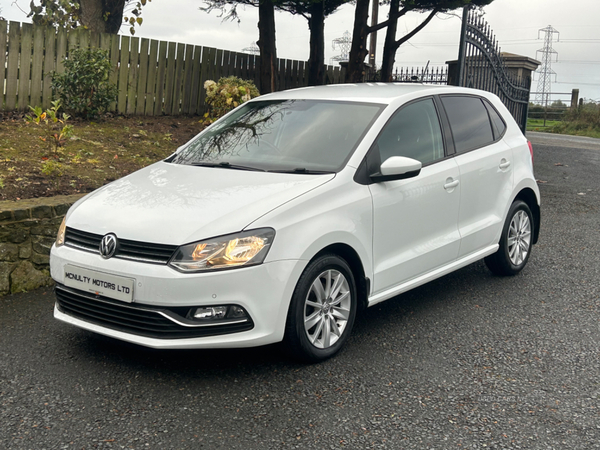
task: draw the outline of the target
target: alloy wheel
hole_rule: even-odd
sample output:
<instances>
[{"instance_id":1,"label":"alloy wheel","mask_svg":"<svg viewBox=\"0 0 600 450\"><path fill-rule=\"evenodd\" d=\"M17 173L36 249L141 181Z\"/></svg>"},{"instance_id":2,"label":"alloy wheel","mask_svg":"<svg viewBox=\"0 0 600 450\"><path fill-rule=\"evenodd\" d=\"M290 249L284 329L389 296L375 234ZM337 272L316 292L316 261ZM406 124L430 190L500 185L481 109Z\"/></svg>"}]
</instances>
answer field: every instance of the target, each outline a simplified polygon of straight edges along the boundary
<instances>
[{"instance_id":1,"label":"alloy wheel","mask_svg":"<svg viewBox=\"0 0 600 450\"><path fill-rule=\"evenodd\" d=\"M352 305L351 293L348 281L342 273L334 269L330 269L321 273L312 283L306 297L304 307L304 329L311 344L317 348L326 349L334 345L343 334L349 319Z\"/></svg>"},{"instance_id":2,"label":"alloy wheel","mask_svg":"<svg viewBox=\"0 0 600 450\"><path fill-rule=\"evenodd\" d=\"M529 217L525 211L519 210L513 217L509 227L507 241L509 257L513 265L518 266L524 262L529 252L531 244L531 223Z\"/></svg>"}]
</instances>

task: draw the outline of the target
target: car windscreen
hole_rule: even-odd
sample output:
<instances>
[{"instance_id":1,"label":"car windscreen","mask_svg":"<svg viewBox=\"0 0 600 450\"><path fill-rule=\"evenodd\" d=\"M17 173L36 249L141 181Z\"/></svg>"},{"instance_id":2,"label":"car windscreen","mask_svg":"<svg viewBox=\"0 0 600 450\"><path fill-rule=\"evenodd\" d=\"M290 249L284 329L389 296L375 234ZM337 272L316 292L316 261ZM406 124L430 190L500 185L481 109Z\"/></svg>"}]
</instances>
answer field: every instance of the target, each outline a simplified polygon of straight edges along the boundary
<instances>
[{"instance_id":1,"label":"car windscreen","mask_svg":"<svg viewBox=\"0 0 600 450\"><path fill-rule=\"evenodd\" d=\"M198 135L167 161L179 164L216 166L256 170L300 172L298 173L335 172L341 170L360 141L384 107L384 105L339 101L305 100L280 100L276 101L253 101L245 104Z\"/></svg>"}]
</instances>

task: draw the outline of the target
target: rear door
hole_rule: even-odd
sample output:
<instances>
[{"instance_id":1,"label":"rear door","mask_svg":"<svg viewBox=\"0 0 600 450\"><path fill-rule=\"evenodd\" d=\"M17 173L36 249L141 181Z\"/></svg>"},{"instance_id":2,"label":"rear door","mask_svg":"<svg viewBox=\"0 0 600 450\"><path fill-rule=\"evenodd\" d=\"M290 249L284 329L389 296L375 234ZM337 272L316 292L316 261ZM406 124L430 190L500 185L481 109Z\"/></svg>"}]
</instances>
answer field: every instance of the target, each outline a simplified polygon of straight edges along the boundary
<instances>
[{"instance_id":1,"label":"rear door","mask_svg":"<svg viewBox=\"0 0 600 450\"><path fill-rule=\"evenodd\" d=\"M461 187L458 225L461 238L459 257L468 255L497 243L504 221L503 215L512 194L513 178L513 159L512 150L502 139L506 126L499 114L488 101L477 96L463 95L442 95L441 99L451 127L456 154L455 159L460 172Z\"/></svg>"}]
</instances>

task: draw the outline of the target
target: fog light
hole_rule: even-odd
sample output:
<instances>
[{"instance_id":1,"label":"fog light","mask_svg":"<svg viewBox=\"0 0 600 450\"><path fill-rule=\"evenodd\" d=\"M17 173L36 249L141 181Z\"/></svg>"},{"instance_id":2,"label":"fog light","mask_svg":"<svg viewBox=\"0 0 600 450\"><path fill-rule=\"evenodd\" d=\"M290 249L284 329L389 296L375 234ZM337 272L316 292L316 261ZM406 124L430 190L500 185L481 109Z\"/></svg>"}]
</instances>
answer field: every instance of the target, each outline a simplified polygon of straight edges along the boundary
<instances>
[{"instance_id":1,"label":"fog light","mask_svg":"<svg viewBox=\"0 0 600 450\"><path fill-rule=\"evenodd\" d=\"M227 306L218 306L216 307L208 307L196 308L190 316L194 319L220 319L225 318L228 308Z\"/></svg>"},{"instance_id":2,"label":"fog light","mask_svg":"<svg viewBox=\"0 0 600 450\"><path fill-rule=\"evenodd\" d=\"M192 320L207 321L214 321L224 319L240 319L247 318L247 313L243 308L235 305L229 305L225 306L221 306L203 307L191 308L187 317Z\"/></svg>"}]
</instances>

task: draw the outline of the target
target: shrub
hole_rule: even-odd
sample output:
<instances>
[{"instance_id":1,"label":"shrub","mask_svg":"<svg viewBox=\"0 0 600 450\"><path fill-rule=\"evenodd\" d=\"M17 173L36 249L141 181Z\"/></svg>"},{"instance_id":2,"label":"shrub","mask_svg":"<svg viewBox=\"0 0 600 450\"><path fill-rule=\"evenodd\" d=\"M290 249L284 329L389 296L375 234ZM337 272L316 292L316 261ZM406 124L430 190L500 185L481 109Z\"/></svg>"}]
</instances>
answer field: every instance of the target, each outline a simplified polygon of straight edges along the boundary
<instances>
[{"instance_id":1,"label":"shrub","mask_svg":"<svg viewBox=\"0 0 600 450\"><path fill-rule=\"evenodd\" d=\"M108 81L111 68L107 50L97 49L77 49L72 51L64 63L65 72L61 74L53 72L52 77L52 87L62 101L65 109L73 114L87 119L95 117L105 112L111 103L116 100L118 91L116 86Z\"/></svg>"},{"instance_id":2,"label":"shrub","mask_svg":"<svg viewBox=\"0 0 600 450\"><path fill-rule=\"evenodd\" d=\"M244 80L234 76L222 78L216 82L212 80L208 80L203 84L207 92L205 101L210 110L204 115L206 123L211 123L239 105L251 99L260 95L258 90L252 81Z\"/></svg>"},{"instance_id":3,"label":"shrub","mask_svg":"<svg viewBox=\"0 0 600 450\"><path fill-rule=\"evenodd\" d=\"M63 164L55 160L50 159L43 162L41 172L48 177L52 178L55 183L55 187L58 188L59 184L59 179L63 176L64 172L64 168Z\"/></svg>"},{"instance_id":4,"label":"shrub","mask_svg":"<svg viewBox=\"0 0 600 450\"><path fill-rule=\"evenodd\" d=\"M600 137L600 105L589 103L567 111L565 114L563 122L554 126L550 131L557 133L561 133L594 137Z\"/></svg>"},{"instance_id":5,"label":"shrub","mask_svg":"<svg viewBox=\"0 0 600 450\"><path fill-rule=\"evenodd\" d=\"M63 113L62 118L58 112L61 106L60 100L51 102L52 106L44 112L40 106L33 107L29 106L33 114L25 117L25 123L37 125L42 131L44 135L39 138L48 144L48 149L52 152L54 157L58 159L58 154L59 148L63 146L67 139L73 135L73 126L66 123L71 116Z\"/></svg>"}]
</instances>

